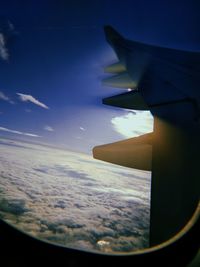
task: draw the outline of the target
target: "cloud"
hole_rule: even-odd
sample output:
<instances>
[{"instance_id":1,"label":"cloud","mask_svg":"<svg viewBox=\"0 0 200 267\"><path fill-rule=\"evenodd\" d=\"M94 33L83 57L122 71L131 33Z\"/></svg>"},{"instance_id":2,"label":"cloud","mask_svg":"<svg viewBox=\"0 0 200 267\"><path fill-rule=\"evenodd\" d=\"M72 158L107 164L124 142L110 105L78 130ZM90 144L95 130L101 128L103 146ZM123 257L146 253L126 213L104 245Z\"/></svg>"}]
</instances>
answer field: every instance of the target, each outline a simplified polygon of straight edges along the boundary
<instances>
[{"instance_id":1,"label":"cloud","mask_svg":"<svg viewBox=\"0 0 200 267\"><path fill-rule=\"evenodd\" d=\"M11 133L21 135L32 137L42 137L40 136L35 134L23 132L15 130L9 129L4 127L0 127L0 131L8 132Z\"/></svg>"},{"instance_id":2,"label":"cloud","mask_svg":"<svg viewBox=\"0 0 200 267\"><path fill-rule=\"evenodd\" d=\"M135 111L131 112L129 111L126 115L120 116L115 117L111 119L111 122L114 127L115 130L119 133L126 138L129 138L144 134L153 131L153 118L150 113L150 112L145 111L141 112L137 112Z\"/></svg>"},{"instance_id":3,"label":"cloud","mask_svg":"<svg viewBox=\"0 0 200 267\"><path fill-rule=\"evenodd\" d=\"M10 31L16 33L15 31L15 27L13 23L12 22L8 20L8 27Z\"/></svg>"},{"instance_id":4,"label":"cloud","mask_svg":"<svg viewBox=\"0 0 200 267\"><path fill-rule=\"evenodd\" d=\"M82 127L80 127L81 132L82 131L86 131L86 129Z\"/></svg>"},{"instance_id":5,"label":"cloud","mask_svg":"<svg viewBox=\"0 0 200 267\"><path fill-rule=\"evenodd\" d=\"M54 130L51 126L46 125L44 128L44 130L51 132L55 131Z\"/></svg>"},{"instance_id":6,"label":"cloud","mask_svg":"<svg viewBox=\"0 0 200 267\"><path fill-rule=\"evenodd\" d=\"M16 141L11 142L3 138L3 144L0 144L0 154L1 158L0 163L2 167L0 171L1 176L0 183L0 215L2 219L9 222L16 227L36 237L69 247L92 250L111 253L116 252L128 252L142 248L147 247L149 238L150 198L150 177L149 173L102 163L100 167L95 160L91 157L76 153L62 150L57 150L38 145L23 143L23 147L19 147L22 142ZM132 174L132 179L125 175ZM139 173L142 177L137 177ZM103 178L108 176L108 180Z\"/></svg>"},{"instance_id":7,"label":"cloud","mask_svg":"<svg viewBox=\"0 0 200 267\"><path fill-rule=\"evenodd\" d=\"M29 102L34 103L34 104L39 106L45 109L49 109L49 107L35 98L33 96L20 93L17 93L17 96L18 94L20 100L24 102Z\"/></svg>"},{"instance_id":8,"label":"cloud","mask_svg":"<svg viewBox=\"0 0 200 267\"><path fill-rule=\"evenodd\" d=\"M25 112L30 113L32 112L31 109L25 109Z\"/></svg>"},{"instance_id":9,"label":"cloud","mask_svg":"<svg viewBox=\"0 0 200 267\"><path fill-rule=\"evenodd\" d=\"M0 59L4 61L8 61L10 56L8 49L9 40L12 39L13 36L17 34L17 31L16 33L15 28L12 22L8 20L1 16L0 17Z\"/></svg>"},{"instance_id":10,"label":"cloud","mask_svg":"<svg viewBox=\"0 0 200 267\"><path fill-rule=\"evenodd\" d=\"M1 91L0 92L0 100L3 100L9 102L10 104L14 104L14 102L7 96Z\"/></svg>"},{"instance_id":11,"label":"cloud","mask_svg":"<svg viewBox=\"0 0 200 267\"><path fill-rule=\"evenodd\" d=\"M22 215L23 213L28 211L28 210L25 206L25 200L21 199L14 199L10 200L2 199L0 201L0 206L2 211L7 212L9 212L15 215Z\"/></svg>"},{"instance_id":12,"label":"cloud","mask_svg":"<svg viewBox=\"0 0 200 267\"><path fill-rule=\"evenodd\" d=\"M5 61L7 61L9 59L9 55L8 51L6 47L6 42L5 35L2 33L0 33L0 58Z\"/></svg>"}]
</instances>

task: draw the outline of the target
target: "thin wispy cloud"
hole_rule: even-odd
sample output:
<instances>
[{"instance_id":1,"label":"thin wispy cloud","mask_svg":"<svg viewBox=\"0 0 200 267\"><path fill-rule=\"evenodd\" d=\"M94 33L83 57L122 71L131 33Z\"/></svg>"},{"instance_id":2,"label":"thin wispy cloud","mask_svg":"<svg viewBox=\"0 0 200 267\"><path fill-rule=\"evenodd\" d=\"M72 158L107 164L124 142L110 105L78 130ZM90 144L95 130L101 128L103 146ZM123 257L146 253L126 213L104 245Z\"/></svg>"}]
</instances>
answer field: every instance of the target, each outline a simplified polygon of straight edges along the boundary
<instances>
[{"instance_id":1,"label":"thin wispy cloud","mask_svg":"<svg viewBox=\"0 0 200 267\"><path fill-rule=\"evenodd\" d=\"M18 95L20 100L23 102L30 102L45 109L49 109L49 107L43 103L41 102L31 95L30 95L19 93L16 94Z\"/></svg>"},{"instance_id":2,"label":"thin wispy cloud","mask_svg":"<svg viewBox=\"0 0 200 267\"><path fill-rule=\"evenodd\" d=\"M8 20L8 26L10 31L15 32L15 27L13 23L12 22Z\"/></svg>"},{"instance_id":3,"label":"thin wispy cloud","mask_svg":"<svg viewBox=\"0 0 200 267\"><path fill-rule=\"evenodd\" d=\"M54 132L54 129L50 126L46 125L45 127L44 125L44 130L51 132Z\"/></svg>"},{"instance_id":4,"label":"thin wispy cloud","mask_svg":"<svg viewBox=\"0 0 200 267\"><path fill-rule=\"evenodd\" d=\"M32 137L42 137L36 134L23 132L16 130L9 129L4 127L0 127L0 131L8 132L11 133L21 135Z\"/></svg>"},{"instance_id":5,"label":"thin wispy cloud","mask_svg":"<svg viewBox=\"0 0 200 267\"><path fill-rule=\"evenodd\" d=\"M3 100L9 102L10 104L14 104L14 102L6 95L4 95L6 94L1 91L0 92L0 100Z\"/></svg>"},{"instance_id":6,"label":"thin wispy cloud","mask_svg":"<svg viewBox=\"0 0 200 267\"><path fill-rule=\"evenodd\" d=\"M6 39L4 34L0 32L0 58L5 61L7 61L9 59L9 55L8 50L6 46Z\"/></svg>"},{"instance_id":7,"label":"thin wispy cloud","mask_svg":"<svg viewBox=\"0 0 200 267\"><path fill-rule=\"evenodd\" d=\"M0 18L0 60L7 61L9 60L10 56L10 54L8 48L9 41L11 38L17 34L18 34L13 24L10 20L4 19L3 20L1 16Z\"/></svg>"},{"instance_id":8,"label":"thin wispy cloud","mask_svg":"<svg viewBox=\"0 0 200 267\"><path fill-rule=\"evenodd\" d=\"M81 132L82 131L86 131L87 130L83 127L80 127Z\"/></svg>"}]
</instances>

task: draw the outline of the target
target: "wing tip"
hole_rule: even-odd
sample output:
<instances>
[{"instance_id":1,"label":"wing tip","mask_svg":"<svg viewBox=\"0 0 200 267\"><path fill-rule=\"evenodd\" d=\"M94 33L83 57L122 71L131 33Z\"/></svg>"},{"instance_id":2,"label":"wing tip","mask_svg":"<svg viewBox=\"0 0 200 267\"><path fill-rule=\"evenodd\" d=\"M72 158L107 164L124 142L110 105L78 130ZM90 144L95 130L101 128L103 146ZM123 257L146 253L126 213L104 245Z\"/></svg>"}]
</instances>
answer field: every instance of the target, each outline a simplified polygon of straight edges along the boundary
<instances>
[{"instance_id":1,"label":"wing tip","mask_svg":"<svg viewBox=\"0 0 200 267\"><path fill-rule=\"evenodd\" d=\"M107 39L107 40L112 41L122 39L124 39L113 27L109 25L105 25L104 28L104 32Z\"/></svg>"}]
</instances>

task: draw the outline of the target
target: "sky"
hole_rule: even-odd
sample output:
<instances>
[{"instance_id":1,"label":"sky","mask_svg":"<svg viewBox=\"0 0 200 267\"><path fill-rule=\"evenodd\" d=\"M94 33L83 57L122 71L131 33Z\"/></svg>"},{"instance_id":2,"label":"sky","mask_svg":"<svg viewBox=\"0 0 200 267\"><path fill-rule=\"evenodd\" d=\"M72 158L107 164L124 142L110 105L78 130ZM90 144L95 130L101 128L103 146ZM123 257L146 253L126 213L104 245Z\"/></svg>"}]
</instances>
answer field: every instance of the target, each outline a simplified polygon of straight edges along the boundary
<instances>
[{"instance_id":1,"label":"sky","mask_svg":"<svg viewBox=\"0 0 200 267\"><path fill-rule=\"evenodd\" d=\"M187 50L200 50L200 33L197 27L200 23L199 11L200 7L199 1L175 1L169 0L165 1L126 0L122 1L106 0L51 0L45 1L3 0L0 4L0 130L0 136L4 136L43 143L48 143L72 150L89 153L94 146L112 142L136 136L152 130L152 118L149 113L130 111L102 105L102 98L124 92L122 90L106 87L101 84L101 80L104 76L103 67L117 60L113 51L104 38L103 25L111 25L119 31L126 38L151 44Z\"/></svg>"}]
</instances>

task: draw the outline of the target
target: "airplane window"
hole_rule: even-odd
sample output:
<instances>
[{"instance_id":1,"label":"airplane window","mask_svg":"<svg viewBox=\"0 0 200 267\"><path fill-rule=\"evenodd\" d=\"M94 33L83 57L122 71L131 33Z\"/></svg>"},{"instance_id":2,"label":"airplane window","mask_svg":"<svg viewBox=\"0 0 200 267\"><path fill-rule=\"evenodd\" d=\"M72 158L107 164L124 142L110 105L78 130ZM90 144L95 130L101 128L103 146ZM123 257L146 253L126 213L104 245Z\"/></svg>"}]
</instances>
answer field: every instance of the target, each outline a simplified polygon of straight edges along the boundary
<instances>
[{"instance_id":1,"label":"airplane window","mask_svg":"<svg viewBox=\"0 0 200 267\"><path fill-rule=\"evenodd\" d=\"M151 181L151 172L147 170L132 169L129 162L123 166L113 164L93 158L92 149L101 145L131 138L142 135L152 130L152 118L150 113L109 107L102 104L102 98L112 95L118 89L109 89L100 84L100 77L103 72L103 67L115 59L113 53L105 43L102 33L94 26L93 22L87 21L88 14L84 14L77 22L76 5L72 2L69 10L58 5L54 7L47 4L48 11L43 12L45 7L33 1L18 13L0 18L0 67L2 76L0 90L0 114L1 118L0 127L0 218L26 233L38 238L69 247L104 252L128 252L149 246L150 187ZM130 92L131 88L126 87L125 92ZM88 5L86 13L92 10ZM91 20L95 19L91 13ZM55 17L50 17L55 12ZM70 12L74 14L74 19ZM124 145L119 145L123 149Z\"/></svg>"},{"instance_id":2,"label":"airplane window","mask_svg":"<svg viewBox=\"0 0 200 267\"><path fill-rule=\"evenodd\" d=\"M1 2L0 32L0 220L33 237L50 243L74 249L86 252L99 252L94 255L117 254L123 255L144 253L140 250L149 248L147 253L164 248L173 243L168 252L172 249L175 241L182 239L185 245L197 228L199 193L199 109L199 45L196 36L196 22L199 17L197 10L183 4L179 15L174 0L172 5L145 3L131 1L98 0L48 1L8 1Z\"/></svg>"}]
</instances>

